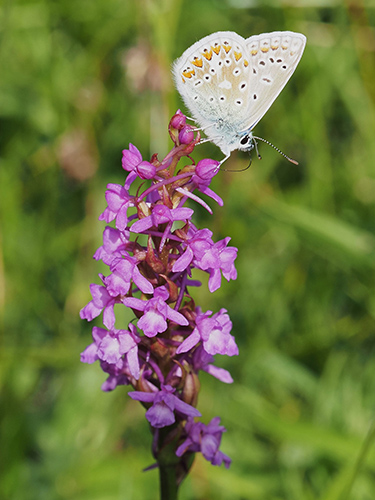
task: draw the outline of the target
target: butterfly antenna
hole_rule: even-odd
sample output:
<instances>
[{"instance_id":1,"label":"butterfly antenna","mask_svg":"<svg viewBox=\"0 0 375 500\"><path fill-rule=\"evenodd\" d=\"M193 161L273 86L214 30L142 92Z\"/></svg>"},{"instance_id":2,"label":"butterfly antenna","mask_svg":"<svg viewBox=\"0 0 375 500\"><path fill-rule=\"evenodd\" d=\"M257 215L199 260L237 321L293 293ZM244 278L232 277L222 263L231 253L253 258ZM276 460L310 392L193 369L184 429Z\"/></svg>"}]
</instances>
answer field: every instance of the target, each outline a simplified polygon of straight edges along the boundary
<instances>
[{"instance_id":1,"label":"butterfly antenna","mask_svg":"<svg viewBox=\"0 0 375 500\"><path fill-rule=\"evenodd\" d=\"M296 165L298 165L298 162L295 160L291 158L284 153L278 148L271 143L269 141L259 137L253 136L253 139L256 139L261 141L267 144L277 151L277 152L290 162ZM258 152L257 145L256 141L254 141L255 145L255 148L259 159L261 158Z\"/></svg>"}]
</instances>

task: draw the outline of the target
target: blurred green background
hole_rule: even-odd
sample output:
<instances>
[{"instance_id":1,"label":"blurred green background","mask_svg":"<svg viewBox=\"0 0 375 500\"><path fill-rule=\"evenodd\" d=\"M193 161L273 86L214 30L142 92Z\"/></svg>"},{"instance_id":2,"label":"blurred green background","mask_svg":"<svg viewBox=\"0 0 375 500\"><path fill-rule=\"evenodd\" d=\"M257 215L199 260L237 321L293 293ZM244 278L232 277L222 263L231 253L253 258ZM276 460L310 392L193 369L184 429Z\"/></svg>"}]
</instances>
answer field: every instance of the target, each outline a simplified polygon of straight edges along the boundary
<instances>
[{"instance_id":1,"label":"blurred green background","mask_svg":"<svg viewBox=\"0 0 375 500\"><path fill-rule=\"evenodd\" d=\"M97 273L105 271L91 257L100 243L104 224L96 221L105 206L104 193L107 182L124 182L120 153L132 141L147 159L157 151L161 158L171 146L167 131L168 119L182 103L172 84L169 64L197 39L218 30L233 30L244 36L275 30L295 30L308 36L306 51L292 79L255 131L300 162L298 168L261 143L262 162L255 158L250 169L243 173L220 172L213 186L226 203L211 216L195 205L197 226L213 229L216 240L230 235L239 252L237 263L239 278L211 296L204 285L195 296L204 309L228 308L241 355L216 361L231 372L235 381L230 387L204 374L198 406L206 423L218 414L227 429L221 448L234 459L230 471L212 466L199 456L181 491L181 500L346 500L373 500L375 496L375 454L370 431L375 411L375 297L374 293L375 243L375 2L357 1L148 0L3 0L0 16L0 165L1 449L0 498L16 500L120 500L157 499L158 471L142 472L151 462L151 438L141 405L129 399L124 386L105 394L99 388L105 377L98 365L80 365L79 354L91 340L91 325L79 320L78 310L90 300L89 283L98 281ZM195 158L223 158L218 148L206 143L195 150ZM249 157L236 152L225 165L229 170L246 167Z\"/></svg>"}]
</instances>

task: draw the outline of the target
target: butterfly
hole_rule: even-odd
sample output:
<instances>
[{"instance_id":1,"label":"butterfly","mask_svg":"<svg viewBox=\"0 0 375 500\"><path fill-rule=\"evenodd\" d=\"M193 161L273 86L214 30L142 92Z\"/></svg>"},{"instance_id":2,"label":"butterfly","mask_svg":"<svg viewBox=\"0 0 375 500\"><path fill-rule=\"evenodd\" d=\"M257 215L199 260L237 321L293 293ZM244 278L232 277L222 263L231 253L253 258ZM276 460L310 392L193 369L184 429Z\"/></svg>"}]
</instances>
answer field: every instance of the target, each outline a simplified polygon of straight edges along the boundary
<instances>
[{"instance_id":1,"label":"butterfly","mask_svg":"<svg viewBox=\"0 0 375 500\"><path fill-rule=\"evenodd\" d=\"M176 86L186 105L193 117L207 136L208 140L217 145L225 155L224 162L233 150L251 151L256 144L252 131L282 90L295 70L302 56L307 38L302 34L289 31L279 31L252 36L246 39L234 32L216 32L199 40L184 52L173 64L172 70Z\"/></svg>"}]
</instances>

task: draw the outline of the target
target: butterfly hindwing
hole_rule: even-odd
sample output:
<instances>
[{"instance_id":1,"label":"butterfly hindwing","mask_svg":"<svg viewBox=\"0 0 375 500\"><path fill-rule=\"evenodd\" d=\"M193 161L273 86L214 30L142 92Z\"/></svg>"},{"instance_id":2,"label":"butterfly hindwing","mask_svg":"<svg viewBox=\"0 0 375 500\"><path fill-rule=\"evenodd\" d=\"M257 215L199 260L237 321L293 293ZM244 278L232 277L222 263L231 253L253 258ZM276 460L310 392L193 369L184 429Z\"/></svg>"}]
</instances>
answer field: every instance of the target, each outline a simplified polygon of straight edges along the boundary
<instances>
[{"instance_id":1,"label":"butterfly hindwing","mask_svg":"<svg viewBox=\"0 0 375 500\"><path fill-rule=\"evenodd\" d=\"M281 32L266 33L259 35L252 36L246 40L246 44L250 62L250 68L249 85L250 93L249 97L248 120L244 129L252 129L264 115L284 87L295 70L302 55L306 43L306 39L304 35L297 33L285 31Z\"/></svg>"}]
</instances>

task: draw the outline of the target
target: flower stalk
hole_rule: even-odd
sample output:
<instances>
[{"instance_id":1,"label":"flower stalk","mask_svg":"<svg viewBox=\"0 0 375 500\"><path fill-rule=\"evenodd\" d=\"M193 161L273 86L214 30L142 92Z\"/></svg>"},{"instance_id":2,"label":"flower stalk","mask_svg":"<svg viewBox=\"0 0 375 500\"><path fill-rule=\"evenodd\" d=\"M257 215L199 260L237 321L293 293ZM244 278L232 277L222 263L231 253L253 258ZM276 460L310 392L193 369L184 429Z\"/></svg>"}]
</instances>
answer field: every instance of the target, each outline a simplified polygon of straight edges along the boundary
<instances>
[{"instance_id":1,"label":"flower stalk","mask_svg":"<svg viewBox=\"0 0 375 500\"><path fill-rule=\"evenodd\" d=\"M233 383L229 372L214 365L214 355L238 355L238 348L231 333L232 324L225 308L217 312L203 310L194 301L193 288L202 284L192 278L192 270L196 268L209 274L208 287L211 293L220 288L222 276L229 281L237 278L234 262L238 249L229 245L230 237L214 243L210 229L198 229L193 222L194 210L184 204L198 202L212 214L212 208L200 197L201 192L223 206L223 201L209 186L219 169L219 162L205 158L197 163L190 156L201 139L199 133L186 123L186 118L179 110L172 118L169 125L169 134L175 146L162 161L154 154L149 162L143 159L139 150L132 144L123 151L122 168L128 173L123 186L118 184L108 184L106 194L107 207L98 219L107 223L103 233L103 245L94 253L94 259L103 261L109 268L108 276L99 275L102 283L90 285L92 299L80 312L81 318L90 321L102 314L103 327L94 326L92 331L93 341L81 354L81 361L87 363L98 361L108 377L102 386L103 391L111 391L119 385L127 385L133 388L128 396L144 405L153 438L152 452L160 473L161 500L177 499L178 488L192 466L195 454L199 452L214 465L230 465L231 459L219 449L224 428L217 417L205 424L196 420L201 414L197 408L200 385L199 372L203 370L225 383ZM129 325L117 325L114 308L117 304L132 309L135 319ZM139 185L134 195L133 183L137 180Z\"/></svg>"}]
</instances>

